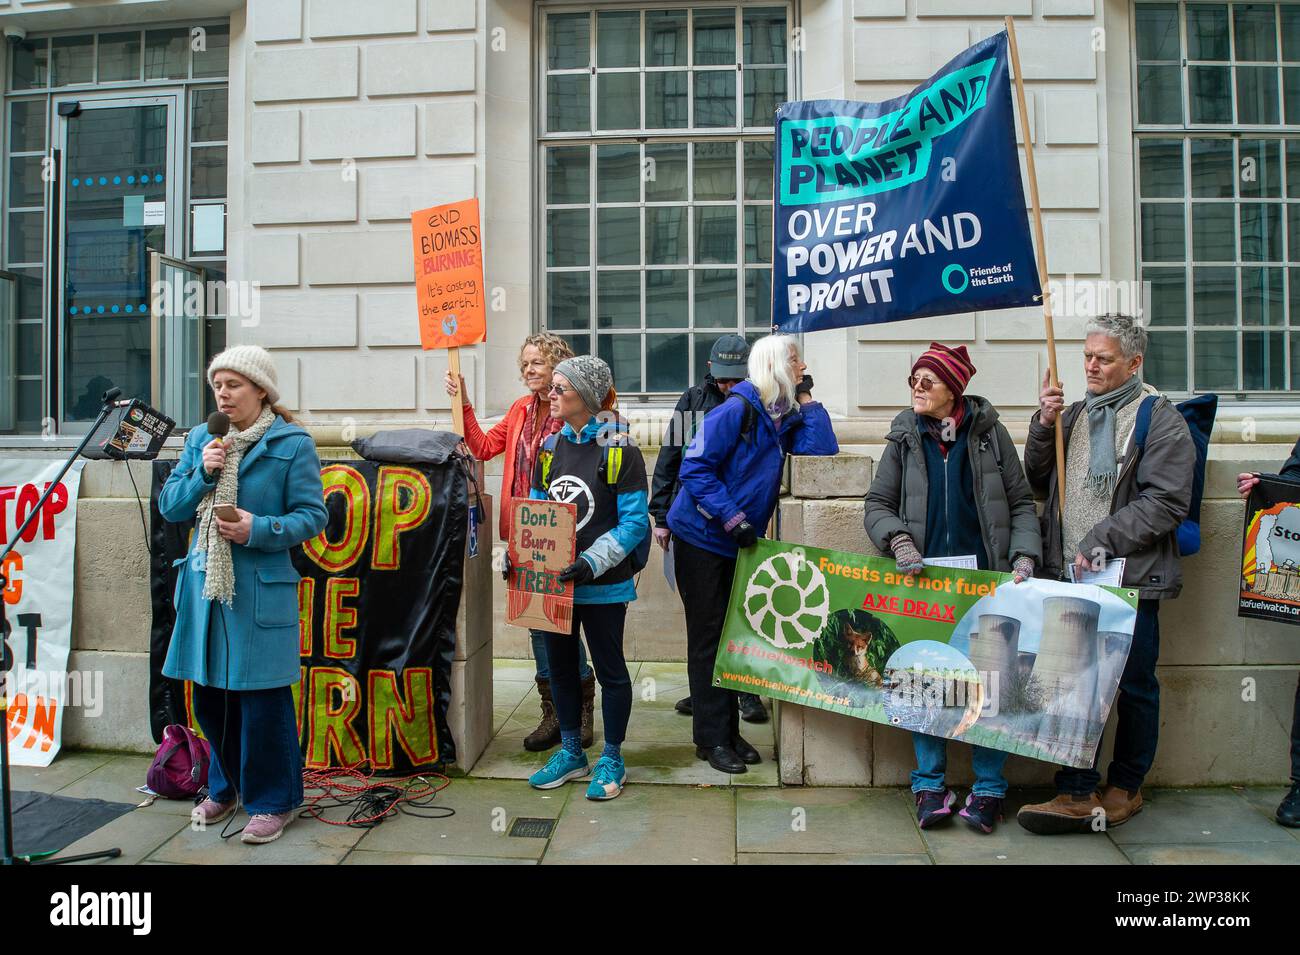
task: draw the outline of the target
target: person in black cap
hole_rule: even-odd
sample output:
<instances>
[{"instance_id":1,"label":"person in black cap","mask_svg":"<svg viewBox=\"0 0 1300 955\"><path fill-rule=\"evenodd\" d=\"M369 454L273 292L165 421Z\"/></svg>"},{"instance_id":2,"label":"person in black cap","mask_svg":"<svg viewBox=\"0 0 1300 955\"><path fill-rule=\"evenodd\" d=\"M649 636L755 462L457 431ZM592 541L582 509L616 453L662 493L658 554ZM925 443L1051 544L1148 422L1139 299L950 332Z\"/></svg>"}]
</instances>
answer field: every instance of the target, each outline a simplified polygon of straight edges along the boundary
<instances>
[{"instance_id":1,"label":"person in black cap","mask_svg":"<svg viewBox=\"0 0 1300 955\"><path fill-rule=\"evenodd\" d=\"M689 388L680 396L662 442L654 472L649 510L654 523L653 532L655 542L665 551L669 548L670 534L667 524L667 514L680 487L679 476L683 450L690 442L703 417L727 398L733 385L747 377L750 346L743 337L734 334L721 336L713 343L702 382ZM736 692L741 719L753 723L765 723L769 717L759 697L753 693ZM690 695L676 702L675 709L686 716L693 712Z\"/></svg>"}]
</instances>

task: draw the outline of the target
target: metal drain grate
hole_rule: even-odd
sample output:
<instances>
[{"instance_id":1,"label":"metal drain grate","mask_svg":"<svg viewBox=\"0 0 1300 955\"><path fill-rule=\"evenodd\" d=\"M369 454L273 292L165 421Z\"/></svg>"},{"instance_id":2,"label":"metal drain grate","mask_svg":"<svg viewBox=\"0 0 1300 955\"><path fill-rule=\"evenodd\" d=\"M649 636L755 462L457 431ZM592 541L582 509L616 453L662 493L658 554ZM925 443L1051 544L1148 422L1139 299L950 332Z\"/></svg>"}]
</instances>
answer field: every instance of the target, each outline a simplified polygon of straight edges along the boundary
<instances>
[{"instance_id":1,"label":"metal drain grate","mask_svg":"<svg viewBox=\"0 0 1300 955\"><path fill-rule=\"evenodd\" d=\"M547 818L533 817L519 817L514 820L508 833L509 837L538 838L549 838L554 828L556 820Z\"/></svg>"}]
</instances>

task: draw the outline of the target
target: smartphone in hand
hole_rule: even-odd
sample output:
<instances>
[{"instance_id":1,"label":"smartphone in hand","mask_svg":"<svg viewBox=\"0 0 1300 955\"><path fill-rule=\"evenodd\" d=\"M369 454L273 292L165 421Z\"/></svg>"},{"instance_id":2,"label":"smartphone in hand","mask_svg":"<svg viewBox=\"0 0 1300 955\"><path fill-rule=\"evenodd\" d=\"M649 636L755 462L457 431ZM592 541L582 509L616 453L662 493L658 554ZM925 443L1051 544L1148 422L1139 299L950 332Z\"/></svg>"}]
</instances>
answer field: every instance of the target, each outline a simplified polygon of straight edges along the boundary
<instances>
[{"instance_id":1,"label":"smartphone in hand","mask_svg":"<svg viewBox=\"0 0 1300 955\"><path fill-rule=\"evenodd\" d=\"M228 522L237 522L240 518L237 507L231 504L217 504L213 506L213 513L222 520Z\"/></svg>"}]
</instances>

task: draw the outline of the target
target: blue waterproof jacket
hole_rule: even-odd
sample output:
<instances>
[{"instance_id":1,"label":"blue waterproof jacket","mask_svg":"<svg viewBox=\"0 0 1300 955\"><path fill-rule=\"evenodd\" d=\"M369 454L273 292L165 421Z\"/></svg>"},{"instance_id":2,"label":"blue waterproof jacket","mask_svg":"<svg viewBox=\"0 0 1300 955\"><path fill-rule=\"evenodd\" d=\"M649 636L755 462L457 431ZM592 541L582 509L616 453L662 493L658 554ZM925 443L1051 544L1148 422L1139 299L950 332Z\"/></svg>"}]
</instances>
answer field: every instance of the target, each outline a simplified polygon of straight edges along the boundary
<instances>
[{"instance_id":1,"label":"blue waterproof jacket","mask_svg":"<svg viewBox=\"0 0 1300 955\"><path fill-rule=\"evenodd\" d=\"M779 493L782 468L785 454L829 456L840 450L827 411L816 401L797 406L777 423L760 401L758 390L748 379L732 387L729 399L707 414L684 455L680 471L681 488L668 513L668 525L672 533L693 545L725 557L734 557L739 549L728 531L746 519L762 536L773 513ZM746 402L753 410L749 432L742 436Z\"/></svg>"}]
</instances>

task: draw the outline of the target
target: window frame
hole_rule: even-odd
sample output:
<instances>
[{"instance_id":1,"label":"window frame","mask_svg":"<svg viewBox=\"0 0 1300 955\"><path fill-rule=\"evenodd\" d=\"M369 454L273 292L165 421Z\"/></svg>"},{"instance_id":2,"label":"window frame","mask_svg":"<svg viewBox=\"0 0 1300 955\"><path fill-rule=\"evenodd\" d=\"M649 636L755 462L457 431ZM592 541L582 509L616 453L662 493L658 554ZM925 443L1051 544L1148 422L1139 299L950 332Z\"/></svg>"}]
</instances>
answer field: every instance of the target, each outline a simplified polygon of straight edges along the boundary
<instances>
[{"instance_id":1,"label":"window frame","mask_svg":"<svg viewBox=\"0 0 1300 955\"><path fill-rule=\"evenodd\" d=\"M773 209L772 201L745 197L745 142L774 143L774 126L744 126L744 82L736 82L736 125L731 127L687 126L661 129L597 130L597 15L601 13L687 10L687 60L680 66L599 67L599 71L637 72L643 121L646 101L645 73L680 71L687 76L687 117L694 121L694 74L704 69L744 75L750 70L743 62L743 20L745 9L780 7L786 11L787 33L784 102L799 99L800 52L793 36L799 28L799 9L796 0L731 0L725 4L695 0L649 0L634 4L543 0L534 7L534 75L537 88L532 119L535 168L531 183L531 216L534 244L531 328L552 331L567 338L586 337L589 354L599 355L601 330L598 325L598 276L603 272L626 271L642 276L637 326L604 330L603 335L637 337L640 354L640 389L619 390L620 396L646 405L675 401L683 389L649 390L651 337L685 336L739 334L751 339L771 328L746 325L747 271L768 270L768 292L771 288L772 252L752 263L745 260L746 209ZM596 196L597 158L600 146L634 145L642 147L671 143L686 143L686 178L689 199L647 202L643 185L636 201L601 203ZM587 210L588 258L585 266L547 266L547 150L567 145L589 149L587 202L566 207ZM546 132L548 76L556 73L585 74L592 77L588 98L590 130L574 132ZM596 245L598 208L630 207L639 210L638 264L599 265ZM645 277L651 268L686 271L687 318L683 326L653 329L646 322ZM696 200L693 194L696 143L735 143L736 195L730 200ZM713 7L734 8L737 21L735 63L701 66L694 64L694 15ZM646 261L646 208L679 207L688 210L687 251L683 263L654 266ZM588 275L589 324L586 329L551 329L547 323L548 276L558 270ZM737 295L735 326L715 328L696 326L695 271L735 270ZM548 67L548 16L586 12L591 18L589 65L552 71ZM711 206L736 210L736 256L731 263L694 262L697 221L691 210ZM685 388L700 381L705 369L695 367L697 346L688 345ZM640 16L639 60L645 60L645 16ZM778 64L754 64L777 69Z\"/></svg>"},{"instance_id":2,"label":"window frame","mask_svg":"<svg viewBox=\"0 0 1300 955\"><path fill-rule=\"evenodd\" d=\"M1129 6L1129 31L1131 118L1133 231L1135 276L1145 290L1145 269L1180 268L1183 274L1184 316L1182 325L1164 326L1145 324L1151 334L1182 333L1186 374L1180 388L1161 389L1176 399L1217 392L1222 399L1271 407L1292 400L1300 390L1300 363L1293 361L1293 348L1300 358L1300 314L1291 317L1292 284L1300 279L1300 250L1290 250L1287 222L1292 210L1300 216L1300 195L1290 196L1286 180L1287 154L1293 149L1300 153L1300 122L1286 123L1285 69L1300 69L1300 60L1284 59L1281 10L1288 7L1300 14L1300 0L1265 0L1275 11L1276 58L1270 65L1277 67L1278 123L1237 123L1238 105L1237 65L1261 65L1264 61L1236 60L1234 5L1246 5L1236 0L1217 0L1212 4L1190 0L1137 0ZM1235 232L1235 259L1220 266L1233 269L1235 284L1235 322L1231 325L1195 325L1193 205L1199 202L1232 206ZM1283 339L1284 382L1291 388L1264 390L1235 387L1218 391L1196 384L1196 331L1231 332L1235 337L1237 385L1244 385L1246 356L1243 343L1246 334L1278 335ZM1142 123L1139 113L1139 67L1156 63L1176 66L1180 70L1181 124ZM1231 198L1195 197L1191 191L1192 142L1221 139L1233 143L1234 193ZM1229 67L1233 123L1191 123L1190 66L1217 65ZM1179 140L1182 148L1182 195L1177 198L1142 197L1141 144L1143 140ZM1188 4L1226 6L1229 31L1228 60L1216 61L1186 59ZM1143 205L1164 203L1183 208L1183 258L1178 261L1145 261L1143 254ZM1243 197L1239 184L1240 143L1254 140L1282 141L1278 196ZM1284 321L1279 325L1243 325L1243 268L1280 269L1282 274L1281 306ZM1137 18L1140 7L1175 5L1178 11L1179 59L1154 61L1139 59ZM1242 260L1241 208L1253 204L1276 205L1284 210L1278 226L1281 260Z\"/></svg>"}]
</instances>

